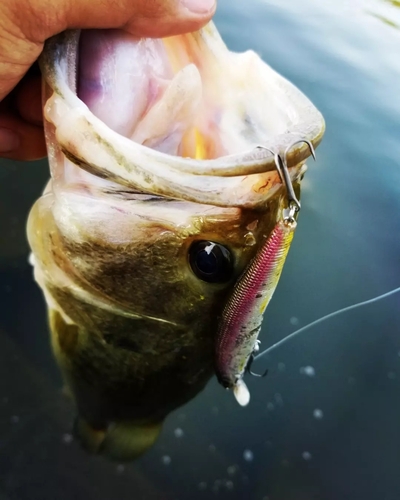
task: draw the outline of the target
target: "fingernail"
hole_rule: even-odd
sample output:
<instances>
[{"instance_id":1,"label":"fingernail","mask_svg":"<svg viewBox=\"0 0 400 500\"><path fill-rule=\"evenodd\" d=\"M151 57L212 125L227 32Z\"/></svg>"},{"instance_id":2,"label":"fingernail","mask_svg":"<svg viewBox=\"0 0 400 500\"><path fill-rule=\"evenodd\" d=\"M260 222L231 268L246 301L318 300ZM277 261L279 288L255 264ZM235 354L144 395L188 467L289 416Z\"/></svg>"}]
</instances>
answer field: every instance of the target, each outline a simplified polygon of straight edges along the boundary
<instances>
[{"instance_id":1,"label":"fingernail","mask_svg":"<svg viewBox=\"0 0 400 500\"><path fill-rule=\"evenodd\" d=\"M192 12L196 14L204 14L208 13L213 9L215 4L215 0L181 0L181 4L185 7Z\"/></svg>"},{"instance_id":2,"label":"fingernail","mask_svg":"<svg viewBox=\"0 0 400 500\"><path fill-rule=\"evenodd\" d=\"M10 129L4 128L0 128L0 153L9 153L18 149L20 145L20 139L18 135Z\"/></svg>"}]
</instances>

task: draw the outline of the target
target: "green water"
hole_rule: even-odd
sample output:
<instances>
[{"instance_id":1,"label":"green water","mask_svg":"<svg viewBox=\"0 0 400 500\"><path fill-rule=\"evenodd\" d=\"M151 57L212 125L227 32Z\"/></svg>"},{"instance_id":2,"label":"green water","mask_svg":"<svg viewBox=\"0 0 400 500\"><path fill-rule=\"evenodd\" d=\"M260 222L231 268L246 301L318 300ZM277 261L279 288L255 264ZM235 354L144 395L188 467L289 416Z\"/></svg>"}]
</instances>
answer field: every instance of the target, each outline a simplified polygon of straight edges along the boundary
<instances>
[{"instance_id":1,"label":"green water","mask_svg":"<svg viewBox=\"0 0 400 500\"><path fill-rule=\"evenodd\" d=\"M248 380L253 401L244 410L213 381L198 398L169 417L157 445L137 463L122 467L99 458L89 458L69 436L74 410L60 392L60 379L48 346L44 304L28 264L24 231L27 212L45 183L47 173L45 164L20 164L2 161L0 172L0 500L119 500L156 499L175 500L220 498L267 500L400 500L400 362L399 295L341 316L312 329L259 362L258 369L271 368L266 380ZM338 308L372 297L400 285L400 10L398 1L316 0L245 1L221 0L215 22L232 50L253 49L309 96L326 117L327 133L318 151L318 164L311 164L304 184L300 222L281 282L267 313L262 340L263 348L289 334L292 330Z\"/></svg>"}]
</instances>

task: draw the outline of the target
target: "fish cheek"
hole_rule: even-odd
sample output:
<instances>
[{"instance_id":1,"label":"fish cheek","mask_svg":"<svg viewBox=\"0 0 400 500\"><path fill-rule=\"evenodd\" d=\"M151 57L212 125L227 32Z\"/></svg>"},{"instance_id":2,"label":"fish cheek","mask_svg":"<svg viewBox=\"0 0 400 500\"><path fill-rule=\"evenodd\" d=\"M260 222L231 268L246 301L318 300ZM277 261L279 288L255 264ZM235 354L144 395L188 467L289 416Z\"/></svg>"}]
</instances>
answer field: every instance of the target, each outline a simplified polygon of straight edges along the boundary
<instances>
[{"instance_id":1,"label":"fish cheek","mask_svg":"<svg viewBox=\"0 0 400 500\"><path fill-rule=\"evenodd\" d=\"M187 229L171 225L166 227L151 221L142 224L142 228L134 227L128 216L122 225L117 227L112 235L103 234L92 228L76 239L61 235L63 254L67 259L74 274L74 281L79 282L88 291L92 290L109 302L120 305L134 314L141 316L149 316L185 325L189 328L203 313L208 317L216 311L215 302L220 302L229 283L210 287L208 283L200 281L191 270L188 257L188 248L193 241L203 238L203 232L207 235L215 235L212 231L203 231L203 227L188 223ZM220 240L225 238L221 235L215 236ZM127 238L126 234L132 234L132 239ZM91 227L86 222L85 227Z\"/></svg>"},{"instance_id":2,"label":"fish cheek","mask_svg":"<svg viewBox=\"0 0 400 500\"><path fill-rule=\"evenodd\" d=\"M66 241L66 251L70 257L72 265L78 275L95 290L108 299L127 308L134 314L152 316L162 319L173 317L172 321L184 321L187 314L183 302L178 298L184 295L185 279L185 262L179 257L179 249L181 245L181 238L172 232L163 230L158 236L154 234L143 234L136 240L128 244L116 245L109 241L91 240L78 243L71 241Z\"/></svg>"}]
</instances>

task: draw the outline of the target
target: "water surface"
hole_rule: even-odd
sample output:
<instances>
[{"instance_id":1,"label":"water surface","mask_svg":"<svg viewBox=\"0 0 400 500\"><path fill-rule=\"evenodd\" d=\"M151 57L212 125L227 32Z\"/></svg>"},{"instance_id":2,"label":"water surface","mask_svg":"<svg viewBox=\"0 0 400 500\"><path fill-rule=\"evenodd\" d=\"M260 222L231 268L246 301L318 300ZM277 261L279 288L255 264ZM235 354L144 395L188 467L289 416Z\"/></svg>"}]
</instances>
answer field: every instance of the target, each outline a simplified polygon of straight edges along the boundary
<instances>
[{"instance_id":1,"label":"water surface","mask_svg":"<svg viewBox=\"0 0 400 500\"><path fill-rule=\"evenodd\" d=\"M399 296L340 316L315 328L260 361L260 369L271 368L267 379L249 381L252 403L244 410L213 380L199 397L170 416L155 447L135 464L122 466L85 455L70 435L74 409L61 393L61 380L49 349L44 304L27 262L28 249L25 239L25 221L30 206L39 194L48 175L45 163L25 164L2 161L0 172L0 218L1 224L0 289L0 500L163 499L174 500L221 498L259 500L398 500L400 496L400 436L400 367ZM261 339L263 348L303 325L331 311L400 286L400 11L398 1L294 0L221 0L215 22L232 50L254 49L271 65L295 83L324 113L328 131L318 151L318 162L310 166L304 185L299 225L279 287L268 310Z\"/></svg>"}]
</instances>

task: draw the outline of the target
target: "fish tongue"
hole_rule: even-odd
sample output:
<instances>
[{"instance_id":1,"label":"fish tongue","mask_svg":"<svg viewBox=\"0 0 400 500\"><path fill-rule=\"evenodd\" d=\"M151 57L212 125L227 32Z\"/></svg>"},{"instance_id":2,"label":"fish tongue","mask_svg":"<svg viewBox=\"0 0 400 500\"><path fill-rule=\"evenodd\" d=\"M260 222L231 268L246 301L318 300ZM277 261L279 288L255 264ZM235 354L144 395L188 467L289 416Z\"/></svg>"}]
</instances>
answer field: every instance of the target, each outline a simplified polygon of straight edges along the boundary
<instances>
[{"instance_id":1,"label":"fish tongue","mask_svg":"<svg viewBox=\"0 0 400 500\"><path fill-rule=\"evenodd\" d=\"M198 116L202 95L202 83L199 71L194 64L189 64L178 72L166 88L161 98L152 106L144 117L137 126L131 138L136 142L169 154L177 155L184 136L186 131L192 128L196 116Z\"/></svg>"}]
</instances>

